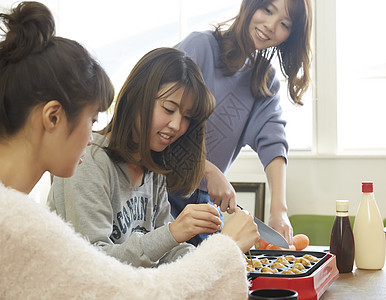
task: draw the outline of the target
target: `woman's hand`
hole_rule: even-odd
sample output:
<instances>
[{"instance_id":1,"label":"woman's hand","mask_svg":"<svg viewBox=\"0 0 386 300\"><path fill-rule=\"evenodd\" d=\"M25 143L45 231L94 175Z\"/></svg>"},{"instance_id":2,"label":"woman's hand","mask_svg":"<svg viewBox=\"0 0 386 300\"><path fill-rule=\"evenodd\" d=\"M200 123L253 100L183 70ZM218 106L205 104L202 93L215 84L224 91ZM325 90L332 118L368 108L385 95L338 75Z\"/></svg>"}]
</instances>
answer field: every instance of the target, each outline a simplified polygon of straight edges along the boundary
<instances>
[{"instance_id":1,"label":"woman's hand","mask_svg":"<svg viewBox=\"0 0 386 300\"><path fill-rule=\"evenodd\" d=\"M260 236L258 232L257 226L254 221L253 216L248 214L242 210L236 207L235 214L229 221L225 223L221 233L230 236L237 244L240 248L243 253L247 252L254 244L256 244Z\"/></svg>"},{"instance_id":2,"label":"woman's hand","mask_svg":"<svg viewBox=\"0 0 386 300\"><path fill-rule=\"evenodd\" d=\"M287 215L286 193L285 195L286 187L286 160L282 157L276 157L270 162L266 168L266 172L270 191L271 191L271 200L270 215L268 224L282 235L287 241L292 246L293 230Z\"/></svg>"},{"instance_id":3,"label":"woman's hand","mask_svg":"<svg viewBox=\"0 0 386 300\"><path fill-rule=\"evenodd\" d=\"M288 216L286 212L275 212L270 214L268 225L280 233L286 239L290 246L291 244L292 246L293 234L293 229L290 223Z\"/></svg>"},{"instance_id":4,"label":"woman's hand","mask_svg":"<svg viewBox=\"0 0 386 300\"><path fill-rule=\"evenodd\" d=\"M175 239L179 243L185 242L190 239L196 235L200 233L214 233L220 229L222 224L218 210L212 205L208 204L188 204L184 209L170 225L169 229Z\"/></svg>"},{"instance_id":5,"label":"woman's hand","mask_svg":"<svg viewBox=\"0 0 386 300\"><path fill-rule=\"evenodd\" d=\"M207 183L208 193L210 197L210 201L219 206L222 212L226 211L231 214L235 211L236 203L236 193L233 187L229 182L223 173L214 165L208 161L206 161L205 172L205 176Z\"/></svg>"}]
</instances>

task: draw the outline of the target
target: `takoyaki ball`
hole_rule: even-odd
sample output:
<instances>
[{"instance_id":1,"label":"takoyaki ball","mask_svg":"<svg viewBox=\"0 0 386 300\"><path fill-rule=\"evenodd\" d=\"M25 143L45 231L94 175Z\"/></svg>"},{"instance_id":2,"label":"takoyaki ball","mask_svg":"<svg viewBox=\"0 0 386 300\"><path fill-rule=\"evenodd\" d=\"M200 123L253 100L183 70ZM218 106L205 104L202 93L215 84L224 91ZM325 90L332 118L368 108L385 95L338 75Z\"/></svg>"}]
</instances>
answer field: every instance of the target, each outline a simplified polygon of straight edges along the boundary
<instances>
[{"instance_id":1,"label":"takoyaki ball","mask_svg":"<svg viewBox=\"0 0 386 300\"><path fill-rule=\"evenodd\" d=\"M297 258L294 263L297 264L295 263L300 263L304 266L308 266L311 265L310 261L307 259L303 257L299 257L301 258Z\"/></svg>"},{"instance_id":2,"label":"takoyaki ball","mask_svg":"<svg viewBox=\"0 0 386 300\"><path fill-rule=\"evenodd\" d=\"M268 264L269 262L268 258L263 258L259 260L261 261L260 262L263 264Z\"/></svg>"},{"instance_id":3,"label":"takoyaki ball","mask_svg":"<svg viewBox=\"0 0 386 300\"><path fill-rule=\"evenodd\" d=\"M294 259L296 259L294 255L287 255L284 257L288 262L292 262L296 260Z\"/></svg>"},{"instance_id":4,"label":"takoyaki ball","mask_svg":"<svg viewBox=\"0 0 386 300\"><path fill-rule=\"evenodd\" d=\"M295 274L303 273L303 271L293 267L294 268L290 269L294 274Z\"/></svg>"},{"instance_id":5,"label":"takoyaki ball","mask_svg":"<svg viewBox=\"0 0 386 300\"><path fill-rule=\"evenodd\" d=\"M281 256L277 258L275 262L280 263L284 265L288 265L289 263L287 259L285 257Z\"/></svg>"},{"instance_id":6,"label":"takoyaki ball","mask_svg":"<svg viewBox=\"0 0 386 300\"><path fill-rule=\"evenodd\" d=\"M285 267L282 263L276 262L275 262L269 267L277 269L284 269Z\"/></svg>"},{"instance_id":7,"label":"takoyaki ball","mask_svg":"<svg viewBox=\"0 0 386 300\"><path fill-rule=\"evenodd\" d=\"M318 260L319 259L314 256L309 254L307 254L303 256L304 258L311 262L317 262Z\"/></svg>"},{"instance_id":8,"label":"takoyaki ball","mask_svg":"<svg viewBox=\"0 0 386 300\"><path fill-rule=\"evenodd\" d=\"M254 269L255 268L263 267L262 266L262 264L260 260L258 259L253 259L252 261Z\"/></svg>"},{"instance_id":9,"label":"takoyaki ball","mask_svg":"<svg viewBox=\"0 0 386 300\"><path fill-rule=\"evenodd\" d=\"M299 263L295 263L292 268L293 269L304 270L305 268L303 264Z\"/></svg>"},{"instance_id":10,"label":"takoyaki ball","mask_svg":"<svg viewBox=\"0 0 386 300\"><path fill-rule=\"evenodd\" d=\"M254 269L253 267L249 265L248 264L246 268L247 272L255 271L255 267Z\"/></svg>"},{"instance_id":11,"label":"takoyaki ball","mask_svg":"<svg viewBox=\"0 0 386 300\"><path fill-rule=\"evenodd\" d=\"M266 267L262 267L261 272L264 273L269 273L273 274L274 273L272 269L268 267L264 266Z\"/></svg>"}]
</instances>

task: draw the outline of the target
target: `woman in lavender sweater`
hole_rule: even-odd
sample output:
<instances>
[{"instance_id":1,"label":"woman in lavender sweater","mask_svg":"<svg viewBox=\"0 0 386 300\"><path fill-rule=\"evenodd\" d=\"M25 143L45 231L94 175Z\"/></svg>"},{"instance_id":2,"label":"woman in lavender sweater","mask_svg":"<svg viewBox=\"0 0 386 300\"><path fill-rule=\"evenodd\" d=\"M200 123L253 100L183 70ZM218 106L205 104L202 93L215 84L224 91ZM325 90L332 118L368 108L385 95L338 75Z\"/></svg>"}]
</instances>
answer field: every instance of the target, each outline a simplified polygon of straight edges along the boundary
<instances>
[{"instance_id":1,"label":"woman in lavender sweater","mask_svg":"<svg viewBox=\"0 0 386 300\"><path fill-rule=\"evenodd\" d=\"M194 194L187 199L178 194L169 194L173 215L177 216L184 206L191 203L215 202L223 211L233 212L236 206L235 191L224 175L235 160L243 147L248 145L258 154L266 173L271 195L271 203L269 224L278 231L292 244L292 229L287 214L287 208L285 195L286 169L288 146L285 133L285 122L282 118L279 93L280 84L271 63L273 56L278 55L281 70L288 81L288 92L294 103L302 105L302 97L308 87L310 80L310 42L312 15L310 0L243 0L238 15L230 21L219 24L214 31L196 32L191 33L175 47L186 52L200 67L206 84L216 99L216 109L207 121L206 130L207 163L204 180ZM201 234L189 241L196 245L207 235Z\"/></svg>"}]
</instances>

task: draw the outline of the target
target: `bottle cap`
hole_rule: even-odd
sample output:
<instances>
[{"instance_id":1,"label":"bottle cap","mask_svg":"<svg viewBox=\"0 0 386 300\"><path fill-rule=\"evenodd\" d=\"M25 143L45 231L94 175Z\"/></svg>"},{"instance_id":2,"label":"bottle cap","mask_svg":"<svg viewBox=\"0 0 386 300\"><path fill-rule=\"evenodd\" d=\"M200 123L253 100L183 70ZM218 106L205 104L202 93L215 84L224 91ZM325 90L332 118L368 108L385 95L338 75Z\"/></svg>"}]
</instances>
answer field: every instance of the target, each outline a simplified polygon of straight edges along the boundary
<instances>
[{"instance_id":1,"label":"bottle cap","mask_svg":"<svg viewBox=\"0 0 386 300\"><path fill-rule=\"evenodd\" d=\"M373 182L371 181L363 181L362 184L362 192L365 193L373 193Z\"/></svg>"},{"instance_id":2,"label":"bottle cap","mask_svg":"<svg viewBox=\"0 0 386 300\"><path fill-rule=\"evenodd\" d=\"M336 200L336 212L348 212L349 205L349 201L347 200Z\"/></svg>"}]
</instances>

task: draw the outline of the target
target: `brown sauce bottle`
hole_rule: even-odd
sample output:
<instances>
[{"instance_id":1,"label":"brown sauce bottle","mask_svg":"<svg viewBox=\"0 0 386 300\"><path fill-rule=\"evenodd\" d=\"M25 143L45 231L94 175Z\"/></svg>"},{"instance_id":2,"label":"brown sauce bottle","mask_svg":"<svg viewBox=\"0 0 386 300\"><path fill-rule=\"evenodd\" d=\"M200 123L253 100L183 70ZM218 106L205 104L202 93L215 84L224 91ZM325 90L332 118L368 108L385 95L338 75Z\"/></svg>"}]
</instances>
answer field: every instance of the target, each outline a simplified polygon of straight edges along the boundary
<instances>
[{"instance_id":1,"label":"brown sauce bottle","mask_svg":"<svg viewBox=\"0 0 386 300\"><path fill-rule=\"evenodd\" d=\"M336 200L336 215L334 223L331 234L330 245L330 252L336 255L336 261L337 267L340 273L345 273L352 272L353 268L355 253L355 249L354 238L352 229L348 214L348 200Z\"/></svg>"}]
</instances>

